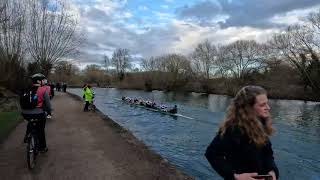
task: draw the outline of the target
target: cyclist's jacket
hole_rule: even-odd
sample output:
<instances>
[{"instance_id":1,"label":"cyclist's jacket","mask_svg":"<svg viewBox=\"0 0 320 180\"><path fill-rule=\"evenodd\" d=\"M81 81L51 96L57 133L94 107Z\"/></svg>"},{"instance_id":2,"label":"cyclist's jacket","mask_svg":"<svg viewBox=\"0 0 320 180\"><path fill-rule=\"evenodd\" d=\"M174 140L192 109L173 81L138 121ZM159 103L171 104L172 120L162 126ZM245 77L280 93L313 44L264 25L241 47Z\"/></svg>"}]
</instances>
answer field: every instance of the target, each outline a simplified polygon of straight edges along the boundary
<instances>
[{"instance_id":1,"label":"cyclist's jacket","mask_svg":"<svg viewBox=\"0 0 320 180\"><path fill-rule=\"evenodd\" d=\"M48 92L50 98L52 96L51 91L51 87L47 85L42 86L45 87Z\"/></svg>"},{"instance_id":2,"label":"cyclist's jacket","mask_svg":"<svg viewBox=\"0 0 320 180\"><path fill-rule=\"evenodd\" d=\"M36 108L32 109L22 109L22 114L41 114L45 112L48 112L46 113L51 114L51 107L49 93L47 90L48 89L44 86L39 86L36 93L38 98L38 100Z\"/></svg>"},{"instance_id":3,"label":"cyclist's jacket","mask_svg":"<svg viewBox=\"0 0 320 180\"><path fill-rule=\"evenodd\" d=\"M85 101L92 102L93 98L93 92L90 88L86 87L84 88L83 89L83 90L82 94L83 92L83 97Z\"/></svg>"}]
</instances>

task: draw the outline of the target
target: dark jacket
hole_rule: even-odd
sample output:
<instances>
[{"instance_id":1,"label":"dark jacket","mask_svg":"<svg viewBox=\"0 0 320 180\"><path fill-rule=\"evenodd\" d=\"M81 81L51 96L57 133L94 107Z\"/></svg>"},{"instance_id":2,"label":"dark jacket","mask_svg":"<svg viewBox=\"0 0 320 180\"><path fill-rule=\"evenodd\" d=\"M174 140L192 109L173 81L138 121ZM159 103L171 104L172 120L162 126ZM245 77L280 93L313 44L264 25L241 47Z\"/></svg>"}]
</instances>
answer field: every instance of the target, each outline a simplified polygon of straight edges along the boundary
<instances>
[{"instance_id":1,"label":"dark jacket","mask_svg":"<svg viewBox=\"0 0 320 180\"><path fill-rule=\"evenodd\" d=\"M249 173L257 172L259 174L268 174L272 169L276 174L278 180L279 172L274 160L271 142L268 140L266 144L262 147L258 147L250 142L249 138L244 131L241 131L239 127L229 127L222 138L219 132L208 147L206 151L205 155L207 159L215 171L225 179L228 180L234 180L234 174Z\"/></svg>"}]
</instances>

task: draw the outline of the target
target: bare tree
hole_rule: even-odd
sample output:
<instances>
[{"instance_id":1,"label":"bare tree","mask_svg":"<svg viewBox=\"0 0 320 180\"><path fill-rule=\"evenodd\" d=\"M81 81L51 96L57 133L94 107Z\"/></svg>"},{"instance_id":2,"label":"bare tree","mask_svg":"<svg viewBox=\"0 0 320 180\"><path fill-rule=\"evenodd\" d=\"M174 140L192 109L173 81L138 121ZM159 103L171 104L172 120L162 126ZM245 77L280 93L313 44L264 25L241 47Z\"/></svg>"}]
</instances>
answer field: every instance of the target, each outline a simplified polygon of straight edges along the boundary
<instances>
[{"instance_id":1,"label":"bare tree","mask_svg":"<svg viewBox=\"0 0 320 180\"><path fill-rule=\"evenodd\" d=\"M150 72L159 70L160 64L159 66L160 61L159 58L153 57L148 58L150 59L143 59L141 60L141 64L142 68L146 71L150 71Z\"/></svg>"},{"instance_id":2,"label":"bare tree","mask_svg":"<svg viewBox=\"0 0 320 180\"><path fill-rule=\"evenodd\" d=\"M49 1L45 0L28 0L28 18L27 31L25 35L28 51L35 61L39 63L42 68L44 74L48 75L54 64L62 58L72 54L80 44L83 36L80 36L77 31L78 25L74 17L66 7L66 3L62 1L56 0Z\"/></svg>"},{"instance_id":3,"label":"bare tree","mask_svg":"<svg viewBox=\"0 0 320 180\"><path fill-rule=\"evenodd\" d=\"M191 57L192 58L195 70L201 74L206 80L209 80L213 70L214 70L217 58L217 47L216 49L215 45L211 45L209 41L207 39L205 42L198 44L198 45L192 54Z\"/></svg>"},{"instance_id":4,"label":"bare tree","mask_svg":"<svg viewBox=\"0 0 320 180\"><path fill-rule=\"evenodd\" d=\"M86 83L96 83L96 84L99 88L103 83L103 85L110 84L110 76L106 74L105 70L102 69L100 65L92 64L91 65L87 65L85 69L83 71L84 75L84 79Z\"/></svg>"},{"instance_id":5,"label":"bare tree","mask_svg":"<svg viewBox=\"0 0 320 180\"><path fill-rule=\"evenodd\" d=\"M283 33L279 34L275 34L273 38L270 42L271 46L275 48L279 51L279 56L282 56L284 60L290 63L296 69L300 76L302 81L304 82L305 87L310 86L314 92L320 92L320 83L319 79L320 73L319 51L319 47L317 43L316 44L317 35L310 29L311 25L301 26L295 25L297 26L291 26Z\"/></svg>"},{"instance_id":6,"label":"bare tree","mask_svg":"<svg viewBox=\"0 0 320 180\"><path fill-rule=\"evenodd\" d=\"M124 76L125 73L127 69L131 67L130 61L131 57L128 49L124 49L120 48L118 49L116 49L113 54L112 57L111 61L113 65L116 69L117 76L118 76L120 80L123 80Z\"/></svg>"},{"instance_id":7,"label":"bare tree","mask_svg":"<svg viewBox=\"0 0 320 180\"><path fill-rule=\"evenodd\" d=\"M106 73L108 73L109 69L110 65L111 67L111 62L108 56L106 55L104 55L103 58L103 64L102 64L105 69Z\"/></svg>"},{"instance_id":8,"label":"bare tree","mask_svg":"<svg viewBox=\"0 0 320 180\"><path fill-rule=\"evenodd\" d=\"M297 26L289 26L285 33L275 34L272 41L270 42L273 47L278 49L280 54L284 57L283 60L285 60L295 67L305 85L305 87L309 86L316 91L320 90L320 84L317 84L310 75L308 68L310 68L311 63L316 63L320 61L318 56L319 50L317 43L314 43L315 38L315 34L310 31L310 27L306 26L301 26L295 25Z\"/></svg>"},{"instance_id":9,"label":"bare tree","mask_svg":"<svg viewBox=\"0 0 320 180\"><path fill-rule=\"evenodd\" d=\"M318 96L320 94L319 90L320 86L320 62L319 58L320 54L320 8L317 13L312 13L310 14L308 19L311 24L311 31L314 35L313 42L314 47L317 47L315 48L316 53L311 55L312 60L309 67L308 66L307 70L310 75L310 77L314 83L319 88L315 88L314 91L317 92Z\"/></svg>"},{"instance_id":10,"label":"bare tree","mask_svg":"<svg viewBox=\"0 0 320 180\"><path fill-rule=\"evenodd\" d=\"M78 70L78 68L70 62L68 61L59 61L54 68L55 80L61 82L59 81L67 82L67 80L71 78L71 76L75 75L75 74Z\"/></svg>"},{"instance_id":11,"label":"bare tree","mask_svg":"<svg viewBox=\"0 0 320 180\"><path fill-rule=\"evenodd\" d=\"M308 21L310 22L314 29L314 32L319 35L320 35L320 8L317 13L310 13L308 17Z\"/></svg>"},{"instance_id":12,"label":"bare tree","mask_svg":"<svg viewBox=\"0 0 320 180\"><path fill-rule=\"evenodd\" d=\"M166 79L167 85L167 89L169 90L173 88L175 88L186 83L189 79L192 71L190 62L185 56L177 54L170 54L159 57L160 62L159 65L159 70L163 72L165 72L169 75L167 81Z\"/></svg>"},{"instance_id":13,"label":"bare tree","mask_svg":"<svg viewBox=\"0 0 320 180\"><path fill-rule=\"evenodd\" d=\"M22 37L24 29L25 19L25 9L20 1L14 0L2 0L0 3L0 82L4 83L8 82L13 79L17 80L18 74L22 73L21 70L23 70L22 65L23 55L24 51L23 44L23 37ZM11 84L7 86L11 86Z\"/></svg>"},{"instance_id":14,"label":"bare tree","mask_svg":"<svg viewBox=\"0 0 320 180\"><path fill-rule=\"evenodd\" d=\"M266 66L266 59L262 52L263 48L262 45L252 40L240 40L225 46L223 46L219 49L220 51L219 56L218 63L221 69L227 73L232 75L235 78L239 79L244 80L246 76L250 73L254 71L258 71Z\"/></svg>"},{"instance_id":15,"label":"bare tree","mask_svg":"<svg viewBox=\"0 0 320 180\"><path fill-rule=\"evenodd\" d=\"M5 15L4 17L5 11L6 9L8 5L7 6L8 0L4 1L1 1L0 4L0 16L1 14L0 19L0 23L4 23L2 22L9 20L7 19L6 19Z\"/></svg>"}]
</instances>

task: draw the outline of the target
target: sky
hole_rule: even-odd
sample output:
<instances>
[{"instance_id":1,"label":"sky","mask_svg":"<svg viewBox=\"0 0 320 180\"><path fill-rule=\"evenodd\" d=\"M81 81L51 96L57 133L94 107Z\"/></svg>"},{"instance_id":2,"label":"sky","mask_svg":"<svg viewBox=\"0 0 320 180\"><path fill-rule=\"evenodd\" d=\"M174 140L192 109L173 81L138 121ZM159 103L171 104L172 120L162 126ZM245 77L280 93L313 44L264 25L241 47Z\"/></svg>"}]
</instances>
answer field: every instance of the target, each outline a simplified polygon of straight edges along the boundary
<instances>
[{"instance_id":1,"label":"sky","mask_svg":"<svg viewBox=\"0 0 320 180\"><path fill-rule=\"evenodd\" d=\"M289 25L301 23L310 12L318 12L320 8L320 0L190 0L186 1L182 0L73 0L69 1L70 12L75 15L86 40L80 48L78 55L71 58L71 60L81 67L93 63L100 64L103 60L103 56L107 55L110 59L114 50L118 48L128 48L135 64L139 58L147 58L172 53L180 53L186 55L192 52L198 44L207 40L214 44L219 45L227 44L240 39L251 39L261 42L267 41L273 33L279 32Z\"/></svg>"}]
</instances>

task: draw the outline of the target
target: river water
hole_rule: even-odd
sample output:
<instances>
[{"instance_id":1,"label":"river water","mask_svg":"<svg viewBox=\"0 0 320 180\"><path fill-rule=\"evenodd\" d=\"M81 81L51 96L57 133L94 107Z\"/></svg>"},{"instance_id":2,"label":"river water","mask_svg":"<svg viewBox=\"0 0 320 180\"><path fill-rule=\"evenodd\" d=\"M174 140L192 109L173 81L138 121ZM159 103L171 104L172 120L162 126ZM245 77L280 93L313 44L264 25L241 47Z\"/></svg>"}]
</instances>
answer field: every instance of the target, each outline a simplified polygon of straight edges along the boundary
<instances>
[{"instance_id":1,"label":"river water","mask_svg":"<svg viewBox=\"0 0 320 180\"><path fill-rule=\"evenodd\" d=\"M96 94L95 103L98 108L116 122L133 133L139 139L143 141L146 145L183 171L193 176L197 179L221 179L211 167L204 156L206 148L214 136L223 117L227 107L231 100L231 97L220 95L208 95L197 93L182 93L155 91L149 92L134 90L122 90L111 88L98 88L94 90ZM299 101L295 100L270 100L271 112L276 133L271 139L273 146L275 160L280 171L280 179L285 180L320 180L320 103ZM178 105L178 113L191 118L179 117L167 115L126 104L119 100L122 96L139 97L170 105ZM81 94L81 89L68 89L69 92L79 95Z\"/></svg>"}]
</instances>

